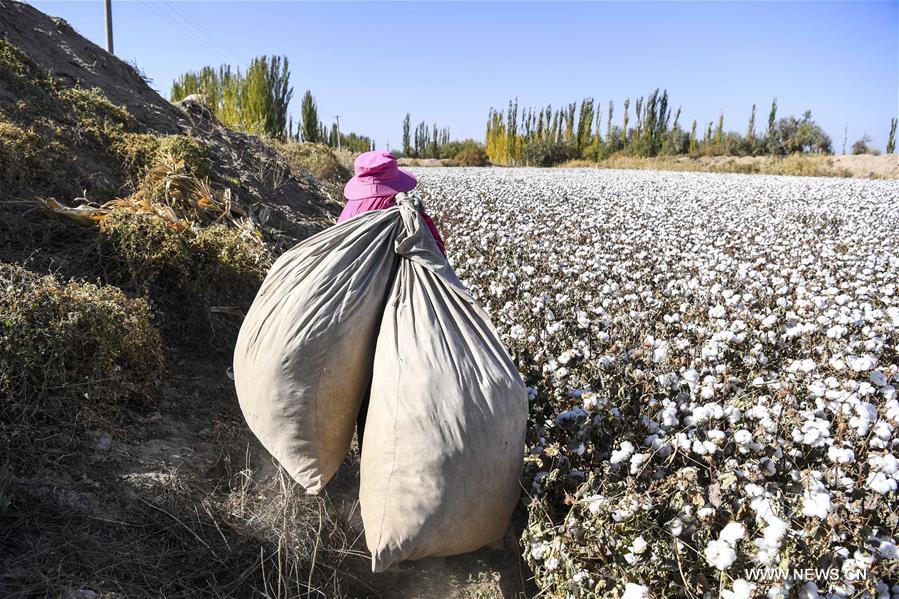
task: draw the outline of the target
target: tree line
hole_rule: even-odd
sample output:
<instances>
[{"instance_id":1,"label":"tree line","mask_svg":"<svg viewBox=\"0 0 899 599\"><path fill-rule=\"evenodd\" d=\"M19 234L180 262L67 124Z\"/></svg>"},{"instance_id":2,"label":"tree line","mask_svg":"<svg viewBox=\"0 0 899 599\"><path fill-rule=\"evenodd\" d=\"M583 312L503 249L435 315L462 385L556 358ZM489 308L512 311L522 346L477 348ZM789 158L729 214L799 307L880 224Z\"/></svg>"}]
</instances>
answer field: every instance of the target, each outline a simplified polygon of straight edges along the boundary
<instances>
[{"instance_id":1,"label":"tree line","mask_svg":"<svg viewBox=\"0 0 899 599\"><path fill-rule=\"evenodd\" d=\"M227 127L256 135L263 135L282 140L287 139L320 143L357 152L374 149L375 143L367 136L339 131L337 121L327 125L318 117L318 109L311 91L307 90L302 98L299 117L295 126L293 116L288 114L289 103L293 96L288 59L283 56L264 56L253 59L245 71L225 64L217 68L207 66L197 71L186 72L173 82L169 98L173 103L195 94L200 95L219 121Z\"/></svg>"},{"instance_id":2,"label":"tree line","mask_svg":"<svg viewBox=\"0 0 899 599\"><path fill-rule=\"evenodd\" d=\"M801 117L789 116L778 118L777 98L772 101L767 117L767 126L758 132L756 104L752 106L745 133L725 129L725 116L722 112L717 119L701 123L694 119L687 128L681 124L681 108L673 109L667 91L657 89L645 97L625 100L616 121L616 105L610 99L603 114L603 105L590 97L555 109L550 105L540 108L519 109L518 98L510 101L505 111L490 108L486 128L486 153L492 163L502 165L550 165L574 159L599 160L618 152L636 156L679 155L729 155L733 156L784 155L799 153L833 154L832 140L813 119L810 111L805 111ZM895 150L895 119L893 120L887 152Z\"/></svg>"},{"instance_id":3,"label":"tree line","mask_svg":"<svg viewBox=\"0 0 899 599\"><path fill-rule=\"evenodd\" d=\"M450 130L446 127L438 129L436 122L430 129L425 120L417 124L413 132L411 125L411 114L407 113L402 124L402 154L407 157L418 158L441 158L441 148L450 142Z\"/></svg>"}]
</instances>

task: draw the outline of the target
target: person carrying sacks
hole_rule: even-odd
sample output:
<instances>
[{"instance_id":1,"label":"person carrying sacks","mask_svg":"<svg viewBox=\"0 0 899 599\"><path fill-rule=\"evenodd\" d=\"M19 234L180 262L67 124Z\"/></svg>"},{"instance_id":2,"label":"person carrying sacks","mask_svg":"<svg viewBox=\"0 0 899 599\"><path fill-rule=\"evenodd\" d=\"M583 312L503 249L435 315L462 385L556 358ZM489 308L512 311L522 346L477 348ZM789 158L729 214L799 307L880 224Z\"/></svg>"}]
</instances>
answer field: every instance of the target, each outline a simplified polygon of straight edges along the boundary
<instances>
[{"instance_id":1,"label":"person carrying sacks","mask_svg":"<svg viewBox=\"0 0 899 599\"><path fill-rule=\"evenodd\" d=\"M388 151L372 151L359 154L354 163L354 175L344 186L344 195L347 201L337 221L339 223L366 212L396 207L396 195L413 190L418 183L414 175L399 168L395 157ZM370 394L366 393L359 411L356 428L357 441L361 450L364 437L364 430ZM421 207L420 212L430 232L437 243L442 254L446 257L444 242L431 217Z\"/></svg>"},{"instance_id":2,"label":"person carrying sacks","mask_svg":"<svg viewBox=\"0 0 899 599\"><path fill-rule=\"evenodd\" d=\"M360 505L373 571L382 571L401 560L468 552L502 539L519 496L528 396L516 367L487 316L449 266L439 234L419 202L405 194L415 186L415 177L398 169L394 156L382 151L357 157L356 174L346 187L347 205L338 224L298 244L275 261L249 311L238 336L234 360L235 383L241 408L252 431L294 479L315 495L332 478L347 452L358 420L361 443Z\"/></svg>"}]
</instances>

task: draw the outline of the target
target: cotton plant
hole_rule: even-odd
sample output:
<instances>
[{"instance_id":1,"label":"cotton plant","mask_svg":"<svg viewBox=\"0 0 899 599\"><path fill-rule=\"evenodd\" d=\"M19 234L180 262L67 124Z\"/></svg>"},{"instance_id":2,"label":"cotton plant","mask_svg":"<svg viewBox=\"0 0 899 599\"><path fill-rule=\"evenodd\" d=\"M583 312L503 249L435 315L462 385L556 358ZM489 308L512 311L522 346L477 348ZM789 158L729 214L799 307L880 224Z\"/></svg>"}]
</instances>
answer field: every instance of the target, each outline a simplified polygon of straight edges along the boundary
<instances>
[{"instance_id":1,"label":"cotton plant","mask_svg":"<svg viewBox=\"0 0 899 599\"><path fill-rule=\"evenodd\" d=\"M530 417L524 475L530 523L523 537L525 554L546 597L782 596L879 597L896 582L895 561L899 439L899 238L892 223L899 222L899 195L893 182L645 172L463 169L420 169L420 187L445 236L456 273L489 314L529 386ZM866 571L866 580L818 580L813 587L791 581L748 580L746 568L785 565L801 568L827 564L843 572Z\"/></svg>"}]
</instances>

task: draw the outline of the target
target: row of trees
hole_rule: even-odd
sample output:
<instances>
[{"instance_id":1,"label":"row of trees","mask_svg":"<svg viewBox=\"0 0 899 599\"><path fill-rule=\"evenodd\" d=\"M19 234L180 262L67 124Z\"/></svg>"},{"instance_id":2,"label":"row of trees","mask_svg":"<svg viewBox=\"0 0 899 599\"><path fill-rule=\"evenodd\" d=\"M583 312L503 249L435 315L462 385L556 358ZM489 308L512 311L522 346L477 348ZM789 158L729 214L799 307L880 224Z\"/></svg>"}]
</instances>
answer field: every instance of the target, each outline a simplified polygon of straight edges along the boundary
<instances>
[{"instance_id":1,"label":"row of trees","mask_svg":"<svg viewBox=\"0 0 899 599\"><path fill-rule=\"evenodd\" d=\"M190 95L199 94L203 96L207 104L221 123L228 127L245 131L252 134L283 137L287 129L288 119L288 105L294 92L289 83L290 72L287 57L263 56L252 60L245 72L224 64L217 69L206 66L198 72L185 72L173 83L170 96L172 102L181 100Z\"/></svg>"},{"instance_id":2,"label":"row of trees","mask_svg":"<svg viewBox=\"0 0 899 599\"><path fill-rule=\"evenodd\" d=\"M318 117L318 109L311 91L307 90L302 98L299 122L295 129L293 116L288 116L288 106L293 95L287 57L264 56L253 59L246 71L225 64L217 68L205 67L199 71L184 73L173 83L169 99L174 102L194 94L201 95L218 120L225 126L257 135L264 135L279 139L285 138L345 148L355 153L374 149L374 143L369 137L352 133L341 133L336 122L328 126Z\"/></svg>"},{"instance_id":3,"label":"row of trees","mask_svg":"<svg viewBox=\"0 0 899 599\"><path fill-rule=\"evenodd\" d=\"M806 111L801 117L789 116L777 119L777 98L772 101L764 131L758 133L756 105L752 107L745 134L725 130L725 118L722 112L716 120L700 124L694 119L688 129L681 126L681 107L672 110L667 91L655 90L646 97L636 98L632 119L630 98L624 101L619 122L614 122L615 104L610 100L604 115L602 106L590 97L555 110L549 105L544 108L519 110L517 99L510 101L506 111L490 109L486 131L486 151L492 163L504 165L527 164L552 164L575 158L598 160L616 152L639 156L674 155L785 155L795 153L832 153L832 140Z\"/></svg>"},{"instance_id":4,"label":"row of trees","mask_svg":"<svg viewBox=\"0 0 899 599\"><path fill-rule=\"evenodd\" d=\"M288 125L288 137L296 141L303 141L313 143L322 143L332 147L337 147L357 153L375 149L375 145L371 137L350 133L339 132L338 122L333 122L329 128L319 119L317 104L310 90L307 90L301 100L300 119L295 131L292 116Z\"/></svg>"},{"instance_id":5,"label":"row of trees","mask_svg":"<svg viewBox=\"0 0 899 599\"><path fill-rule=\"evenodd\" d=\"M407 157L418 158L440 158L442 149L450 143L450 128L438 128L435 122L430 129L425 121L420 122L413 131L411 125L411 114L407 113L402 124L402 154Z\"/></svg>"}]
</instances>

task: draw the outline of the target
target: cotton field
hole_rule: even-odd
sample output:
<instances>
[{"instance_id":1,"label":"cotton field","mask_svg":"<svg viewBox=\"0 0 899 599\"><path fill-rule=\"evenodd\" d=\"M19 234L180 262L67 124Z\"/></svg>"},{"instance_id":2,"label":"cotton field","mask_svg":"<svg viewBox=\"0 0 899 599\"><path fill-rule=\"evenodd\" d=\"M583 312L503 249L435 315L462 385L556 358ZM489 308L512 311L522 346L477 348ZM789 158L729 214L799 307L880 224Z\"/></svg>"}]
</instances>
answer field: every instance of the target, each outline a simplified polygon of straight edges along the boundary
<instances>
[{"instance_id":1,"label":"cotton field","mask_svg":"<svg viewBox=\"0 0 899 599\"><path fill-rule=\"evenodd\" d=\"M490 314L530 386L531 414L524 481L530 518L522 546L546 597L899 597L899 519L897 501L899 430L899 186L897 182L609 170L417 169L420 193L444 234L453 266Z\"/></svg>"}]
</instances>

